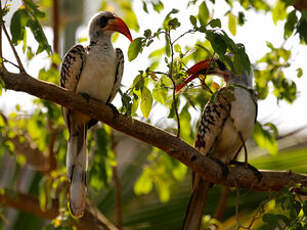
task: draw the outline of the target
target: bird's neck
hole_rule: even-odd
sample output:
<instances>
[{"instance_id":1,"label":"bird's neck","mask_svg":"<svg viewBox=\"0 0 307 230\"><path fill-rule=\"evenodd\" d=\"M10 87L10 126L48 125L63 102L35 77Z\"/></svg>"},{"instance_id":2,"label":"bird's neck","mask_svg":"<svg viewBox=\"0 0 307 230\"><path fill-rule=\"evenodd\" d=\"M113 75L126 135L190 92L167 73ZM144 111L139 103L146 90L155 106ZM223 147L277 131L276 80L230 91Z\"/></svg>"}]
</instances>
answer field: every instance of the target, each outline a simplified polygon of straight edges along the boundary
<instances>
[{"instance_id":1,"label":"bird's neck","mask_svg":"<svg viewBox=\"0 0 307 230\"><path fill-rule=\"evenodd\" d=\"M90 46L102 47L107 48L107 47L109 48L113 48L113 46L111 40L111 36L108 34L105 35L101 35L103 36L99 37L99 39L91 39L90 42Z\"/></svg>"},{"instance_id":2,"label":"bird's neck","mask_svg":"<svg viewBox=\"0 0 307 230\"><path fill-rule=\"evenodd\" d=\"M243 71L243 73L239 76L234 76L229 79L228 80L228 84L234 84L243 86L247 88L252 88L252 76L251 72L250 74L245 71Z\"/></svg>"}]
</instances>

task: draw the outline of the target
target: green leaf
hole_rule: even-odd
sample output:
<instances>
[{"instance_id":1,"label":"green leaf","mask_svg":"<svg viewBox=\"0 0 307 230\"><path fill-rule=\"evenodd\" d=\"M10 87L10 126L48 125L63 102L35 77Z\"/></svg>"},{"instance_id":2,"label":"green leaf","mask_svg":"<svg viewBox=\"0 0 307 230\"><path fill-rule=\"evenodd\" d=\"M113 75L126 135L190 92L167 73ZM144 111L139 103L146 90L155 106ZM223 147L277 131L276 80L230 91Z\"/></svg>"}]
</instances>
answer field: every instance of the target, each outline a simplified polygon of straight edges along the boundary
<instances>
[{"instance_id":1,"label":"green leaf","mask_svg":"<svg viewBox=\"0 0 307 230\"><path fill-rule=\"evenodd\" d=\"M286 39L290 37L293 33L295 26L297 23L298 19L296 15L296 10L294 10L288 14L287 20L284 26L284 38Z\"/></svg>"},{"instance_id":2,"label":"green leaf","mask_svg":"<svg viewBox=\"0 0 307 230\"><path fill-rule=\"evenodd\" d=\"M272 134L268 131L262 128L261 124L260 124L257 122L254 127L253 137L255 141L259 147L265 149L270 153L273 155L276 155L278 151L278 146L276 140Z\"/></svg>"},{"instance_id":3,"label":"green leaf","mask_svg":"<svg viewBox=\"0 0 307 230\"><path fill-rule=\"evenodd\" d=\"M138 195L143 194L147 194L152 190L153 184L151 175L150 175L151 173L149 168L145 168L141 176L139 177L134 186L134 192Z\"/></svg>"},{"instance_id":4,"label":"green leaf","mask_svg":"<svg viewBox=\"0 0 307 230\"><path fill-rule=\"evenodd\" d=\"M39 10L37 5L31 0L25 0L27 1L23 1L26 8L32 15L36 18L36 17L41 18L45 17L45 13L44 12Z\"/></svg>"},{"instance_id":5,"label":"green leaf","mask_svg":"<svg viewBox=\"0 0 307 230\"><path fill-rule=\"evenodd\" d=\"M25 9L20 9L16 11L12 17L10 26L10 30L12 35L12 41L14 45L16 45L20 42L19 41L23 40L25 31L25 28L28 22L31 18L30 17Z\"/></svg>"},{"instance_id":6,"label":"green leaf","mask_svg":"<svg viewBox=\"0 0 307 230\"><path fill-rule=\"evenodd\" d=\"M299 78L303 75L303 71L302 68L298 68L297 71L297 77Z\"/></svg>"},{"instance_id":7,"label":"green leaf","mask_svg":"<svg viewBox=\"0 0 307 230\"><path fill-rule=\"evenodd\" d=\"M2 79L0 75L0 96L2 96L2 91L5 85L4 81Z\"/></svg>"},{"instance_id":8,"label":"green leaf","mask_svg":"<svg viewBox=\"0 0 307 230\"><path fill-rule=\"evenodd\" d=\"M275 138L277 138L279 134L277 127L272 123L270 122L268 122L263 125L269 127L272 131L274 139Z\"/></svg>"},{"instance_id":9,"label":"green leaf","mask_svg":"<svg viewBox=\"0 0 307 230\"><path fill-rule=\"evenodd\" d=\"M212 28L217 28L215 27L221 28L221 23L220 19L213 19L208 23Z\"/></svg>"},{"instance_id":10,"label":"green leaf","mask_svg":"<svg viewBox=\"0 0 307 230\"><path fill-rule=\"evenodd\" d=\"M166 105L167 104L168 90L166 87L160 86L162 87L158 86L154 88L152 92L152 95L154 99L164 105Z\"/></svg>"},{"instance_id":11,"label":"green leaf","mask_svg":"<svg viewBox=\"0 0 307 230\"><path fill-rule=\"evenodd\" d=\"M148 37L149 39L152 34L151 30L150 29L146 29L144 32L144 37L148 39Z\"/></svg>"},{"instance_id":12,"label":"green leaf","mask_svg":"<svg viewBox=\"0 0 307 230\"><path fill-rule=\"evenodd\" d=\"M195 28L196 26L197 20L195 16L191 15L190 14L190 18L189 18L191 23Z\"/></svg>"},{"instance_id":13,"label":"green leaf","mask_svg":"<svg viewBox=\"0 0 307 230\"><path fill-rule=\"evenodd\" d=\"M142 46L143 42L143 38L141 37L137 37L139 38L134 39L132 43L130 45L128 49L128 57L129 61L131 61L135 59L138 55L141 51L142 52L143 47Z\"/></svg>"},{"instance_id":14,"label":"green leaf","mask_svg":"<svg viewBox=\"0 0 307 230\"><path fill-rule=\"evenodd\" d=\"M278 0L278 1L273 10L272 11L272 17L274 24L278 24L276 23L280 20L284 20L286 17L287 16L286 11L286 6L284 2L280 0Z\"/></svg>"},{"instance_id":15,"label":"green leaf","mask_svg":"<svg viewBox=\"0 0 307 230\"><path fill-rule=\"evenodd\" d=\"M201 25L204 26L207 24L209 17L209 11L207 6L204 0L200 5L199 8L198 17Z\"/></svg>"},{"instance_id":16,"label":"green leaf","mask_svg":"<svg viewBox=\"0 0 307 230\"><path fill-rule=\"evenodd\" d=\"M132 2L130 1L124 0L126 1L114 1L118 6L124 14L124 16L123 18L125 22L128 26L129 28L134 30L137 31L139 30L139 26L136 14L135 13L132 8Z\"/></svg>"},{"instance_id":17,"label":"green leaf","mask_svg":"<svg viewBox=\"0 0 307 230\"><path fill-rule=\"evenodd\" d=\"M119 92L121 95L122 106L121 111L125 113L127 116L131 116L132 106L132 101L128 94L126 93L122 93L119 89Z\"/></svg>"},{"instance_id":18,"label":"green leaf","mask_svg":"<svg viewBox=\"0 0 307 230\"><path fill-rule=\"evenodd\" d=\"M231 11L228 15L228 26L229 30L231 33L231 34L235 36L236 34L236 17Z\"/></svg>"},{"instance_id":19,"label":"green leaf","mask_svg":"<svg viewBox=\"0 0 307 230\"><path fill-rule=\"evenodd\" d=\"M161 57L163 54L165 49L163 46L162 48L155 50L150 53L149 58L154 58Z\"/></svg>"},{"instance_id":20,"label":"green leaf","mask_svg":"<svg viewBox=\"0 0 307 230\"><path fill-rule=\"evenodd\" d=\"M22 49L23 53L27 52L26 51L27 45L27 30L24 30L23 46Z\"/></svg>"},{"instance_id":21,"label":"green leaf","mask_svg":"<svg viewBox=\"0 0 307 230\"><path fill-rule=\"evenodd\" d=\"M244 45L239 43L238 45L237 43L237 48L235 54L234 61L234 65L235 71L238 75L239 74L244 70L246 70L249 74L251 70L250 64L251 65L248 55L246 54Z\"/></svg>"},{"instance_id":22,"label":"green leaf","mask_svg":"<svg viewBox=\"0 0 307 230\"><path fill-rule=\"evenodd\" d=\"M160 1L159 0L157 4L156 2L156 4L152 2L153 8L156 12L160 13L160 11L164 9L164 6L162 2Z\"/></svg>"},{"instance_id":23,"label":"green leaf","mask_svg":"<svg viewBox=\"0 0 307 230\"><path fill-rule=\"evenodd\" d=\"M143 8L144 12L149 13L148 11L147 4L144 0L142 2L143 4Z\"/></svg>"},{"instance_id":24,"label":"green leaf","mask_svg":"<svg viewBox=\"0 0 307 230\"><path fill-rule=\"evenodd\" d=\"M307 42L307 18L303 17L303 15L302 15L298 23L297 28L297 32L299 33L300 39L305 41L306 44Z\"/></svg>"},{"instance_id":25,"label":"green leaf","mask_svg":"<svg viewBox=\"0 0 307 230\"><path fill-rule=\"evenodd\" d=\"M168 22L172 19L171 16L172 14L176 14L180 11L176 9L172 9L166 16L163 22L163 27L164 29L168 29Z\"/></svg>"},{"instance_id":26,"label":"green leaf","mask_svg":"<svg viewBox=\"0 0 307 230\"><path fill-rule=\"evenodd\" d=\"M175 52L180 53L182 53L181 48L182 47L178 44L177 43L174 47Z\"/></svg>"},{"instance_id":27,"label":"green leaf","mask_svg":"<svg viewBox=\"0 0 307 230\"><path fill-rule=\"evenodd\" d=\"M152 95L150 91L147 87L144 87L141 93L141 99L140 108L144 117L147 119L151 110L153 101Z\"/></svg>"},{"instance_id":28,"label":"green leaf","mask_svg":"<svg viewBox=\"0 0 307 230\"><path fill-rule=\"evenodd\" d=\"M210 41L211 45L215 52L221 56L223 56L225 54L227 47L227 46L223 38L222 39L222 35L215 31L207 31L206 34L206 38Z\"/></svg>"},{"instance_id":29,"label":"green leaf","mask_svg":"<svg viewBox=\"0 0 307 230\"><path fill-rule=\"evenodd\" d=\"M241 27L245 22L245 14L244 13L240 11L238 15L238 22Z\"/></svg>"},{"instance_id":30,"label":"green leaf","mask_svg":"<svg viewBox=\"0 0 307 230\"><path fill-rule=\"evenodd\" d=\"M180 24L181 24L178 20L177 18L174 18L168 21L168 27L171 29L176 30L179 26L180 28Z\"/></svg>"},{"instance_id":31,"label":"green leaf","mask_svg":"<svg viewBox=\"0 0 307 230\"><path fill-rule=\"evenodd\" d=\"M48 41L38 20L34 19L29 19L27 25L31 30L36 40L39 44L39 46L36 52L37 55L45 50L48 54L51 54L51 47L48 43Z\"/></svg>"}]
</instances>

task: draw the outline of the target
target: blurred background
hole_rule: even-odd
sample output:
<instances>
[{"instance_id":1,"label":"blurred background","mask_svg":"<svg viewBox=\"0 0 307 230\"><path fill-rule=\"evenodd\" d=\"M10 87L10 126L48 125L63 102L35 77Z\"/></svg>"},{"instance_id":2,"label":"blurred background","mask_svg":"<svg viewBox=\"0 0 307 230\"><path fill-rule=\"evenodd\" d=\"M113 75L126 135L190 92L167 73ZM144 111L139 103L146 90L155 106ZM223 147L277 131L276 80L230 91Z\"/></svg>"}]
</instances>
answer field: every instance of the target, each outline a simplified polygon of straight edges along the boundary
<instances>
[{"instance_id":1,"label":"blurred background","mask_svg":"<svg viewBox=\"0 0 307 230\"><path fill-rule=\"evenodd\" d=\"M259 1L206 1L209 18L219 18L222 23L221 27L235 42L244 44L252 64L254 64L256 88L260 96L258 111L259 128L254 133L254 138L248 141L249 163L260 169L290 170L300 173L307 173L306 92L307 53L306 42L296 31L290 37L284 35L290 12L296 11L298 16L302 15L300 11L291 6L286 6L284 1ZM3 90L0 99L1 122L0 173L0 229L12 230L16 229L61 229L67 222L55 218L23 211L23 200L13 199L23 194L25 200L35 198L38 209L47 210L52 207L52 200L59 200L59 214L67 217L67 182L65 171L66 142L68 135L61 114L60 107L52 103L21 93ZM116 225L126 229L179 229L181 225L191 191L191 172L186 167L158 149L119 133L100 123L89 134L89 149L90 155L88 200ZM191 28L190 15L199 16L203 1L107 0L98 1L86 0L41 0L34 1L45 14L40 20L46 37L54 52L52 55L46 52L36 53L38 45L31 31L27 29L24 41L19 43L16 48L28 73L32 76L58 84L60 59L71 46L77 43L87 44L87 22L99 10L109 10L115 12L126 22L132 33L133 38L141 37L146 29L156 31L161 27L167 14L174 8L180 10L176 15L181 24L180 28L172 32L172 37L176 38ZM139 71L149 67L157 71L168 71L164 62L165 52L165 38L157 39L134 60L129 63L127 55L129 42L124 36L115 34L113 38L115 47L120 47L125 55L125 67L121 91L126 92L132 84ZM235 190L223 190L222 186L214 186L209 195L210 199L205 211L208 215L203 222L210 222L212 216L220 221L220 229L234 229L237 223L235 214L236 196ZM208 99L208 95L203 98L200 89L192 90L181 95L180 110L182 129L182 138L192 145L201 111ZM153 94L153 101L150 113L144 117L141 109L137 109L132 116L174 133L176 125L175 117L170 115L171 108L167 102L163 103ZM271 196L267 193L242 190L239 202L241 223L248 225L253 217L260 202ZM180 40L180 49L192 54L184 61L189 67L204 57L193 44L201 44L207 48L209 44L204 34L189 34ZM9 4L10 10L4 18L6 28L12 28L10 23L15 12L23 6L23 1L19 0L9 1L1 0L2 6ZM7 39L3 37L3 57L13 62L14 58ZM113 103L118 109L123 105L119 93ZM156 89L152 79L145 83L150 90ZM19 70L7 62L8 70L15 72ZM223 196L228 202L224 205L218 203ZM261 220L256 220L254 227L263 225ZM272 76L263 83L265 74ZM215 81L214 77L208 80L210 84Z\"/></svg>"}]
</instances>

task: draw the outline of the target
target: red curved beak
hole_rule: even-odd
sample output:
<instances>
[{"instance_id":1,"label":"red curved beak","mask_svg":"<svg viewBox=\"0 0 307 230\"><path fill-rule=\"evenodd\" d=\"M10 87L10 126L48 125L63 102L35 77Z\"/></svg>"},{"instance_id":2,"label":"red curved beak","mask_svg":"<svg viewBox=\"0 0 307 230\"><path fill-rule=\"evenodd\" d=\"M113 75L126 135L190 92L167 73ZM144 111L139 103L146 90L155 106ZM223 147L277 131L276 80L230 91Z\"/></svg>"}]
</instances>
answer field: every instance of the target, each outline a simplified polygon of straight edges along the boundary
<instances>
[{"instance_id":1,"label":"red curved beak","mask_svg":"<svg viewBox=\"0 0 307 230\"><path fill-rule=\"evenodd\" d=\"M206 71L210 66L210 62L211 64L212 60L211 58L199 62L191 67L187 70L187 74L189 77L185 79L183 79L184 83L178 84L176 87L176 93L180 91L182 88L194 79L198 77L198 75L202 72L206 72Z\"/></svg>"},{"instance_id":2,"label":"red curved beak","mask_svg":"<svg viewBox=\"0 0 307 230\"><path fill-rule=\"evenodd\" d=\"M126 36L132 43L132 39L133 40L129 29L123 20L117 16L113 16L116 18L109 20L108 24L105 28L105 30L108 30L118 32Z\"/></svg>"}]
</instances>

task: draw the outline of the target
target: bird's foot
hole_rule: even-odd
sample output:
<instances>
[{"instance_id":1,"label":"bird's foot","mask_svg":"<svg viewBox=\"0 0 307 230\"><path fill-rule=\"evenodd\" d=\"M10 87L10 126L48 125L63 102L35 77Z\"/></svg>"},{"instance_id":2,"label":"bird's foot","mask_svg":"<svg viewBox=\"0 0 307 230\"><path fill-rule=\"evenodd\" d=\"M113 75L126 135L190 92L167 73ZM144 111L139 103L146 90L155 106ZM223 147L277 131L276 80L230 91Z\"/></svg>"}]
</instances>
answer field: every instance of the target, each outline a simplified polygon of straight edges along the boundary
<instances>
[{"instance_id":1,"label":"bird's foot","mask_svg":"<svg viewBox=\"0 0 307 230\"><path fill-rule=\"evenodd\" d=\"M105 103L112 109L113 113L113 119L118 117L120 113L119 112L115 106L109 102Z\"/></svg>"},{"instance_id":2,"label":"bird's foot","mask_svg":"<svg viewBox=\"0 0 307 230\"><path fill-rule=\"evenodd\" d=\"M229 163L236 166L242 166L251 170L257 178L259 182L262 180L263 176L262 174L258 169L251 165L246 162L241 162L234 160L233 160Z\"/></svg>"},{"instance_id":3,"label":"bird's foot","mask_svg":"<svg viewBox=\"0 0 307 230\"><path fill-rule=\"evenodd\" d=\"M217 163L220 167L222 171L222 174L224 178L228 178L227 177L229 173L229 170L227 166L220 160L217 158L210 156L208 156L208 157Z\"/></svg>"},{"instance_id":4,"label":"bird's foot","mask_svg":"<svg viewBox=\"0 0 307 230\"><path fill-rule=\"evenodd\" d=\"M84 98L88 103L90 99L91 98L89 94L88 93L80 92L81 93L77 93Z\"/></svg>"}]
</instances>

